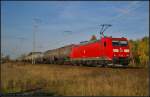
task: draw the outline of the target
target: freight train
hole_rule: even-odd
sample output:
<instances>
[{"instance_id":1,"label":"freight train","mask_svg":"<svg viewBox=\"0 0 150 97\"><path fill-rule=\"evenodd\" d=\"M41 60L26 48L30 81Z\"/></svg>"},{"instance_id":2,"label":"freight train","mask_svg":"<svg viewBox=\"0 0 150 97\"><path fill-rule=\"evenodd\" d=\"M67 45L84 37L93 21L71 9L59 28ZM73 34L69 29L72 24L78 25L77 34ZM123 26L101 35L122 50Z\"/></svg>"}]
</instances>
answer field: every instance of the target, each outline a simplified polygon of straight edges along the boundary
<instances>
[{"instance_id":1,"label":"freight train","mask_svg":"<svg viewBox=\"0 0 150 97\"><path fill-rule=\"evenodd\" d=\"M120 38L114 38L106 36L103 35L104 30L100 33L104 36L100 38L101 39L90 41L82 42L78 44L73 44L69 45L59 48L51 50L49 50L43 53L42 61L40 62L44 63L53 64L53 63L62 64L73 64L80 65L97 66L103 66L114 65L119 64L123 66L128 66L130 59L130 51L128 42L127 38L122 37Z\"/></svg>"},{"instance_id":2,"label":"freight train","mask_svg":"<svg viewBox=\"0 0 150 97\"><path fill-rule=\"evenodd\" d=\"M120 38L104 37L99 40L91 41L78 44L69 45L64 47L53 50L46 51L44 54L43 61L46 63L51 63L64 64L68 62L68 63L80 65L90 65L88 66L100 65L104 66L107 65L122 64L120 65L126 66L129 64L130 54L130 52L128 42L126 38Z\"/></svg>"}]
</instances>

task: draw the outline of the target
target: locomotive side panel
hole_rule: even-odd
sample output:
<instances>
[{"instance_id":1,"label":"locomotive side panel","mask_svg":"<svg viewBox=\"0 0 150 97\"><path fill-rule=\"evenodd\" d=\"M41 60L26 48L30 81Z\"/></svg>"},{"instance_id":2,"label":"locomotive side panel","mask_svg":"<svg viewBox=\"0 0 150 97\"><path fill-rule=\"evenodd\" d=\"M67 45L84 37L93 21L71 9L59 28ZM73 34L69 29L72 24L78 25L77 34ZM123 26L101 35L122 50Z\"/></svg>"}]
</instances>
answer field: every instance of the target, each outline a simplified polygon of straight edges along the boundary
<instances>
[{"instance_id":1,"label":"locomotive side panel","mask_svg":"<svg viewBox=\"0 0 150 97\"><path fill-rule=\"evenodd\" d=\"M102 38L101 41L101 48L102 56L108 60L112 60L113 54L112 42L111 38Z\"/></svg>"},{"instance_id":2,"label":"locomotive side panel","mask_svg":"<svg viewBox=\"0 0 150 97\"><path fill-rule=\"evenodd\" d=\"M107 64L112 62L112 53L113 55L112 51L111 40L110 38L105 38L103 39L102 37L102 39L91 43L78 45L74 47L73 47L72 51L70 55L71 61L74 63L89 64L93 66L94 64L99 65Z\"/></svg>"},{"instance_id":3,"label":"locomotive side panel","mask_svg":"<svg viewBox=\"0 0 150 97\"><path fill-rule=\"evenodd\" d=\"M100 41L96 41L98 42L95 42L83 45L80 45L73 47L70 57L74 59L79 58L91 58L100 57L101 55L101 48Z\"/></svg>"},{"instance_id":4,"label":"locomotive side panel","mask_svg":"<svg viewBox=\"0 0 150 97\"><path fill-rule=\"evenodd\" d=\"M89 58L100 57L101 56L100 47L100 42L98 41L99 42L92 43L88 45L83 46L83 51L82 49L84 56L84 58Z\"/></svg>"}]
</instances>

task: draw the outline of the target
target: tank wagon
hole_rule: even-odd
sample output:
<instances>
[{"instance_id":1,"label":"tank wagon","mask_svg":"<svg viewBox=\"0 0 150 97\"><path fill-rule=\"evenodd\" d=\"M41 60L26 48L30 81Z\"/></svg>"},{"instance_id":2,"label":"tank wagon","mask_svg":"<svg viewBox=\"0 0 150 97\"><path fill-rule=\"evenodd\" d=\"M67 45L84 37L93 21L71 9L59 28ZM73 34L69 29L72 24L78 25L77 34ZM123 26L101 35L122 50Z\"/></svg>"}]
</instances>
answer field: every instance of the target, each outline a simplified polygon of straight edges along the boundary
<instances>
[{"instance_id":1,"label":"tank wagon","mask_svg":"<svg viewBox=\"0 0 150 97\"><path fill-rule=\"evenodd\" d=\"M41 52L32 52L28 54L23 60L25 62L30 62L31 63L33 59L34 63L43 63L43 53Z\"/></svg>"},{"instance_id":2,"label":"tank wagon","mask_svg":"<svg viewBox=\"0 0 150 97\"><path fill-rule=\"evenodd\" d=\"M46 63L61 63L62 64L68 60L69 60L70 53L73 45L72 43L71 45L69 45L59 48L51 50L49 50L45 52L44 51L43 62Z\"/></svg>"}]
</instances>

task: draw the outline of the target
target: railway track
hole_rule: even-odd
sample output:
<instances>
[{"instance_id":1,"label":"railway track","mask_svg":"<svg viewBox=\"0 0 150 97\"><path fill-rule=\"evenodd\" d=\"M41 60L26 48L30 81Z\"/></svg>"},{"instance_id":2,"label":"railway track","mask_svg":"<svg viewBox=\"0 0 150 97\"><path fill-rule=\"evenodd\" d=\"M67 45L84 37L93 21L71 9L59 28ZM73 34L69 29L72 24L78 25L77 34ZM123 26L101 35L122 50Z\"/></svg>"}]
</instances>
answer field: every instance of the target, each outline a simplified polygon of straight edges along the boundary
<instances>
[{"instance_id":1,"label":"railway track","mask_svg":"<svg viewBox=\"0 0 150 97\"><path fill-rule=\"evenodd\" d=\"M133 66L126 66L118 65L112 66L114 65L108 66L98 66L100 65L94 66L96 65L90 66L78 65L66 64L60 65L62 64L33 64L36 65L41 65L54 66L60 66L65 68L66 67L75 67L88 68L93 68L106 69L130 69L134 70L135 68L135 70L140 69L144 69L144 67L139 67L135 66L137 67Z\"/></svg>"}]
</instances>

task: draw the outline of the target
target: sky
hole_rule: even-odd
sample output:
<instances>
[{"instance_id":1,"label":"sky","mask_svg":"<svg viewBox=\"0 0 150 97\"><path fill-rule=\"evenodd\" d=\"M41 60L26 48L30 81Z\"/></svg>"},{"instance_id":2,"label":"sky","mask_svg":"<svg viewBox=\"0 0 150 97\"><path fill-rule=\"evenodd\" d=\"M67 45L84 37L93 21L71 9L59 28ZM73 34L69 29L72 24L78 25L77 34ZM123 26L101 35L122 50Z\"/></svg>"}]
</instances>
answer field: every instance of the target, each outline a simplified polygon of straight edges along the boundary
<instances>
[{"instance_id":1,"label":"sky","mask_svg":"<svg viewBox=\"0 0 150 97\"><path fill-rule=\"evenodd\" d=\"M9 55L13 59L23 54L27 54L33 50L33 43L34 39L33 37L35 32L35 51L39 51L43 52L47 50L56 48L71 44L77 44L82 41L86 41L90 39L92 35L96 35L97 39L101 38L99 32L101 28L100 25L103 24L111 24L112 26L103 33L108 36L117 37L125 37L129 39L139 39L145 36L149 36L149 1L1 1L1 51L3 55Z\"/></svg>"}]
</instances>

